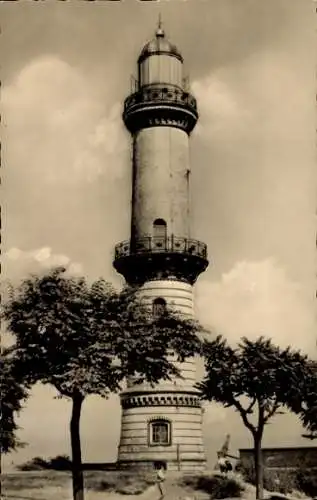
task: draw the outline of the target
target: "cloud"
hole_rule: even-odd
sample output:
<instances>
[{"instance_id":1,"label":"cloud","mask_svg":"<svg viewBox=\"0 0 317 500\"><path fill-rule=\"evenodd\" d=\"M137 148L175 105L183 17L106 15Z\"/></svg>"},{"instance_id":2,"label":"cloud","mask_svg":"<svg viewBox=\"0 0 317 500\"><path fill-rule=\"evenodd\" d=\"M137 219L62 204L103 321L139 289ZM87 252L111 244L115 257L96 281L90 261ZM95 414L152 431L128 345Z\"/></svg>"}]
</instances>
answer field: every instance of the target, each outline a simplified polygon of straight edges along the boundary
<instances>
[{"instance_id":1,"label":"cloud","mask_svg":"<svg viewBox=\"0 0 317 500\"><path fill-rule=\"evenodd\" d=\"M237 128L243 126L245 121L251 119L251 111L243 107L241 100L241 95L236 90L233 85L229 85L231 80L227 81L226 73L223 75L221 71L211 73L202 79L193 82L192 87L193 92L197 99L199 104L200 119L197 125L197 133L204 139L210 137L210 133L223 133L226 129L228 133L228 126Z\"/></svg>"},{"instance_id":2,"label":"cloud","mask_svg":"<svg viewBox=\"0 0 317 500\"><path fill-rule=\"evenodd\" d=\"M254 339L261 335L272 338L274 342L284 347L290 345L316 356L316 339L314 309L313 305L314 297L308 297L300 285L290 280L284 269L277 264L273 259L267 259L259 262L251 262L247 261L237 262L228 273L224 273L219 281L214 283L201 280L197 285L197 310L200 321L216 333L222 334L233 344L237 343L242 336Z\"/></svg>"},{"instance_id":3,"label":"cloud","mask_svg":"<svg viewBox=\"0 0 317 500\"><path fill-rule=\"evenodd\" d=\"M192 86L193 92L198 100L201 119L196 130L204 139L209 140L213 133L213 143L222 138L226 142L226 146L230 148L231 141L235 142L243 138L253 143L253 151L255 141L259 143L264 141L265 147L271 146L268 141L278 146L285 148L285 141L311 139L307 125L314 124L315 114L311 106L311 99L314 92L315 79L312 70L314 65L313 56L302 54L294 54L284 47L274 50L265 46L242 59L216 68L202 78L193 81ZM313 128L310 133L315 133ZM290 150L293 145L289 144Z\"/></svg>"},{"instance_id":4,"label":"cloud","mask_svg":"<svg viewBox=\"0 0 317 500\"><path fill-rule=\"evenodd\" d=\"M8 276L10 280L15 280L15 278L20 278L32 272L38 272L42 270L47 270L51 268L62 266L66 268L69 274L81 274L83 270L82 264L71 260L71 258L65 255L54 253L50 247L44 247L28 251L25 251L15 247L11 247L4 255L3 264L4 277Z\"/></svg>"},{"instance_id":5,"label":"cloud","mask_svg":"<svg viewBox=\"0 0 317 500\"><path fill-rule=\"evenodd\" d=\"M101 274L112 277L111 260L113 248L116 242L126 238L129 227L129 213L124 209L130 196L129 174L131 167L129 159L129 146L121 116L121 104L108 88L107 83L56 56L46 56L29 61L12 80L7 82L2 91L2 113L5 134L2 160L5 167L3 173L6 234L6 250L12 247L25 248L55 247L57 240L59 248L65 248L65 255L77 254L80 262L84 262L86 272L97 276ZM118 224L114 214L122 213L122 224ZM55 259L53 252L47 262ZM88 251L87 241L92 242Z\"/></svg>"},{"instance_id":6,"label":"cloud","mask_svg":"<svg viewBox=\"0 0 317 500\"><path fill-rule=\"evenodd\" d=\"M46 56L32 61L22 69L13 82L3 87L2 102L4 122L9 131L5 158L7 162L27 167L26 175L36 174L39 181L54 183L72 183L80 181L92 181L107 172L116 176L121 175L124 167L122 160L125 156L127 141L122 140L123 131L120 114L120 103L105 99L106 93L101 94L94 86L94 80L76 68L55 56ZM18 141L19 147L15 147Z\"/></svg>"}]
</instances>

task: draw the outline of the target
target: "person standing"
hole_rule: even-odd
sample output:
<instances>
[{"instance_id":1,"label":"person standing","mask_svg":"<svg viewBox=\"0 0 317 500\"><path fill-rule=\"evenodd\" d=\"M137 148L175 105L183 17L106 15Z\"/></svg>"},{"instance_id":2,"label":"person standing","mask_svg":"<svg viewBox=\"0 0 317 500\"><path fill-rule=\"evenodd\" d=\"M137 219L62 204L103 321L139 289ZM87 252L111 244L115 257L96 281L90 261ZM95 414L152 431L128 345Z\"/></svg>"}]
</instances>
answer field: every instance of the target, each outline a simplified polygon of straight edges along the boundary
<instances>
[{"instance_id":1,"label":"person standing","mask_svg":"<svg viewBox=\"0 0 317 500\"><path fill-rule=\"evenodd\" d=\"M163 484L165 480L165 473L164 469L162 465L159 465L157 469L157 481L158 487L160 494L160 499L164 498L165 494Z\"/></svg>"}]
</instances>

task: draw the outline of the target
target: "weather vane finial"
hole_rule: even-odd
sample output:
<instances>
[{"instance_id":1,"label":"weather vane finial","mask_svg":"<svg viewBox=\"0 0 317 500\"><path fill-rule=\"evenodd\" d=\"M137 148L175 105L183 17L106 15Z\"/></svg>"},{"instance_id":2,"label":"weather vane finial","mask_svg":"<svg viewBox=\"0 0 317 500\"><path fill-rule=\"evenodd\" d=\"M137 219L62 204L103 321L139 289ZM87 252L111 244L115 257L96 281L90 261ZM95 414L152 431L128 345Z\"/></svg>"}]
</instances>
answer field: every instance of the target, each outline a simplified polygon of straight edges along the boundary
<instances>
[{"instance_id":1,"label":"weather vane finial","mask_svg":"<svg viewBox=\"0 0 317 500\"><path fill-rule=\"evenodd\" d=\"M162 28L162 21L161 14L159 11L158 24L157 30L156 32L156 36L160 37L164 37L164 30Z\"/></svg>"},{"instance_id":2,"label":"weather vane finial","mask_svg":"<svg viewBox=\"0 0 317 500\"><path fill-rule=\"evenodd\" d=\"M158 29L161 29L162 27L162 23L161 12L159 12L158 23Z\"/></svg>"}]
</instances>

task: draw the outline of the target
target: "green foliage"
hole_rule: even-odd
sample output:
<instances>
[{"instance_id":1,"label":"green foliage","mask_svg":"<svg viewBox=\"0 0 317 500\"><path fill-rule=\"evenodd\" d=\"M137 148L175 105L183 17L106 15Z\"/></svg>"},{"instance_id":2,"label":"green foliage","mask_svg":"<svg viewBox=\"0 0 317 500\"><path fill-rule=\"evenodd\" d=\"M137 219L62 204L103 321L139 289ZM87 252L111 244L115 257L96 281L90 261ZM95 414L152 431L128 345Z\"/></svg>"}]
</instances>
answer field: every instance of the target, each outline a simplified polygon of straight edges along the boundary
<instances>
[{"instance_id":1,"label":"green foliage","mask_svg":"<svg viewBox=\"0 0 317 500\"><path fill-rule=\"evenodd\" d=\"M216 475L209 476L205 475L199 475L195 476L186 476L181 479L181 484L196 490L202 491L210 495L209 499L220 499L236 497L241 497L244 490L243 486L239 482L232 478L226 476Z\"/></svg>"},{"instance_id":2,"label":"green foliage","mask_svg":"<svg viewBox=\"0 0 317 500\"><path fill-rule=\"evenodd\" d=\"M115 354L120 361L120 365L125 376L136 376L138 382L146 381L153 384L180 375L179 371L168 358L168 354L173 352L179 361L201 352L201 343L198 337L201 327L197 322L183 318L170 311L159 317L153 318L152 311L146 307L135 289L127 288L120 293L114 296L111 305L113 309L112 340L115 350Z\"/></svg>"},{"instance_id":3,"label":"green foliage","mask_svg":"<svg viewBox=\"0 0 317 500\"><path fill-rule=\"evenodd\" d=\"M203 348L205 363L206 375L203 381L197 385L205 400L221 402L225 407L233 407L240 414L244 424L253 435L257 498L261 498L263 494L263 462L261 450L261 444L265 426L273 416L281 413L281 408L287 406L298 411L302 408L303 394L307 394L307 386L304 392L303 387L308 379L311 372L311 361L303 354L290 348L282 349L272 344L271 340L261 337L254 341L243 338L237 348L233 348L219 335L214 341L205 341ZM311 392L316 391L316 387Z\"/></svg>"},{"instance_id":4,"label":"green foliage","mask_svg":"<svg viewBox=\"0 0 317 500\"><path fill-rule=\"evenodd\" d=\"M138 375L140 380L146 380L154 384L161 379L168 379L180 373L167 358L168 351L173 350L180 360L199 351L200 344L196 335L200 327L195 323L170 314L155 320L133 289L126 289L119 293L103 280L99 280L89 286L84 278L75 278L66 276L63 269L56 269L46 275L39 277L35 276L22 282L18 290L11 290L11 298L5 306L3 316L7 323L9 331L15 335L16 341L14 352L19 361L18 366L26 382L33 383L38 381L54 385L61 395L71 397L76 393L84 397L90 394L98 394L105 396L120 389L120 385L125 376Z\"/></svg>"},{"instance_id":5,"label":"green foliage","mask_svg":"<svg viewBox=\"0 0 317 500\"><path fill-rule=\"evenodd\" d=\"M128 376L135 376L138 382L146 381L152 384L181 374L168 356L172 351L180 361L199 352L201 345L197 335L200 327L197 323L183 319L167 311L162 317L153 318L152 312L145 307L136 290L127 288L120 293L115 291L112 286L101 279L89 285L84 278L68 277L64 269L58 268L43 276L34 276L23 281L17 290L11 289L8 302L4 306L2 317L17 341L10 351L15 360L16 374L23 378L25 384L45 383L53 385L61 395L72 399L72 414L70 426L72 453L72 472L74 500L83 500L83 476L81 464L81 451L79 427L82 404L87 395L96 394L105 397L120 390L122 381Z\"/></svg>"},{"instance_id":6,"label":"green foliage","mask_svg":"<svg viewBox=\"0 0 317 500\"><path fill-rule=\"evenodd\" d=\"M272 344L271 340L261 337L254 342L244 338L236 350L229 346L226 341L220 336L211 342L206 341L203 349L205 360L206 376L202 383L198 384L204 398L208 400L214 400L222 403L228 407L234 407L241 415L245 424L253 434L262 426L263 427L273 415L280 413L279 409L293 401L293 405L300 404L302 397L301 389L304 383L297 384L299 377L303 381L311 363L307 357L298 351L293 351L289 348L283 350ZM254 425L248 417L254 413L256 405L259 415L258 427ZM242 395L248 399L247 404L243 406L241 399Z\"/></svg>"},{"instance_id":7,"label":"green foliage","mask_svg":"<svg viewBox=\"0 0 317 500\"><path fill-rule=\"evenodd\" d=\"M290 395L287 401L288 407L298 415L306 431L304 437L311 439L317 439L317 365L316 361L310 361L304 369L299 365L293 377L292 384L290 391Z\"/></svg>"},{"instance_id":8,"label":"green foliage","mask_svg":"<svg viewBox=\"0 0 317 500\"><path fill-rule=\"evenodd\" d=\"M16 434L18 427L16 423L16 418L22 408L23 403L26 399L28 394L19 377L16 377L14 360L9 355L8 351L2 351L0 358L0 371L1 369L0 386L1 401L0 408L1 415L0 434L0 453L7 453L25 445L17 438Z\"/></svg>"},{"instance_id":9,"label":"green foliage","mask_svg":"<svg viewBox=\"0 0 317 500\"><path fill-rule=\"evenodd\" d=\"M41 382L52 384L62 395L72 397L73 393L77 391L84 396L96 392L107 396L108 390L117 390L119 381L116 371L112 369L113 349L107 340L101 338L96 317L91 313L92 301L98 299L98 294L93 294L93 290L89 288L84 279L67 278L63 274L62 270L58 269L43 277L33 277L24 281L16 292L12 290L11 299L4 307L4 318L7 322L9 331L15 335L16 341L14 348L14 353L19 361L18 367L25 380L31 383ZM103 376L100 372L103 367Z\"/></svg>"}]
</instances>

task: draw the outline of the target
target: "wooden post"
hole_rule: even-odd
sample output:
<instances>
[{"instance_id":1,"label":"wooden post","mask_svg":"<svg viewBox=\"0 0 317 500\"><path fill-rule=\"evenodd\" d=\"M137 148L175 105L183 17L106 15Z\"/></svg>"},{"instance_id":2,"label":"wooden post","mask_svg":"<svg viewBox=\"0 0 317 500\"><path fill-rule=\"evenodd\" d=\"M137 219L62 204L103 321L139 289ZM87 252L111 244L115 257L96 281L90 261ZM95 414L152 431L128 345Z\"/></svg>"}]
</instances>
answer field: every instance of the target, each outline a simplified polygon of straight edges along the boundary
<instances>
[{"instance_id":1,"label":"wooden post","mask_svg":"<svg viewBox=\"0 0 317 500\"><path fill-rule=\"evenodd\" d=\"M180 444L177 444L177 459L178 469L180 472L181 468L180 452Z\"/></svg>"}]
</instances>

